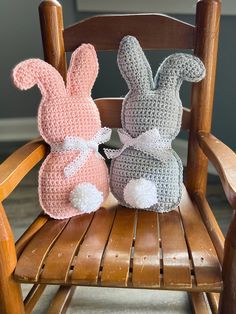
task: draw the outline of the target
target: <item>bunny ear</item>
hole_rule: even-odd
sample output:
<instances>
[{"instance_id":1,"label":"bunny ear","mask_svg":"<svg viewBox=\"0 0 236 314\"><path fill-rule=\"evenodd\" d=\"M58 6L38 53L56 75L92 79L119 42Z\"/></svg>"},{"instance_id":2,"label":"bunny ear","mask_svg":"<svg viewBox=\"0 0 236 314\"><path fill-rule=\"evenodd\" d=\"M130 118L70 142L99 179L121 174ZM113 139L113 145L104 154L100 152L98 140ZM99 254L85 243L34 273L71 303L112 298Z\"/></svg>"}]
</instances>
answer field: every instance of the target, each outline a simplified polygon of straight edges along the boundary
<instances>
[{"instance_id":1,"label":"bunny ear","mask_svg":"<svg viewBox=\"0 0 236 314\"><path fill-rule=\"evenodd\" d=\"M56 97L59 95L65 95L65 85L63 80L60 74L54 67L42 60L38 59L29 59L22 62L17 65L13 70L12 76L14 83L18 88L22 90L26 90L32 87L37 84L41 92L43 97Z\"/></svg>"},{"instance_id":2,"label":"bunny ear","mask_svg":"<svg viewBox=\"0 0 236 314\"><path fill-rule=\"evenodd\" d=\"M70 66L68 70L67 77L67 91L72 95L85 95L87 96L91 94L91 91L95 81L98 74L98 64L97 55L94 47L90 44L83 44L74 51L71 57Z\"/></svg>"},{"instance_id":3,"label":"bunny ear","mask_svg":"<svg viewBox=\"0 0 236 314\"><path fill-rule=\"evenodd\" d=\"M181 53L177 53L171 55L164 60L160 66L156 76L154 80L156 85L158 83L159 86L172 86L179 85L179 81L185 80L191 82L197 82L202 80L205 76L205 67L203 63L200 59L195 56L188 54Z\"/></svg>"},{"instance_id":4,"label":"bunny ear","mask_svg":"<svg viewBox=\"0 0 236 314\"><path fill-rule=\"evenodd\" d=\"M152 72L151 68L141 47L138 41L135 37L131 36L126 36L121 40L118 52L117 60L120 71L127 83L129 88L133 90L138 89L153 89L153 81Z\"/></svg>"},{"instance_id":5,"label":"bunny ear","mask_svg":"<svg viewBox=\"0 0 236 314\"><path fill-rule=\"evenodd\" d=\"M188 54L183 54L182 58L185 59L182 61L182 65L184 62L185 66L186 67L183 67L182 75L182 79L191 82L198 82L202 80L205 76L206 75L206 71L205 67L203 63L198 57Z\"/></svg>"}]
</instances>

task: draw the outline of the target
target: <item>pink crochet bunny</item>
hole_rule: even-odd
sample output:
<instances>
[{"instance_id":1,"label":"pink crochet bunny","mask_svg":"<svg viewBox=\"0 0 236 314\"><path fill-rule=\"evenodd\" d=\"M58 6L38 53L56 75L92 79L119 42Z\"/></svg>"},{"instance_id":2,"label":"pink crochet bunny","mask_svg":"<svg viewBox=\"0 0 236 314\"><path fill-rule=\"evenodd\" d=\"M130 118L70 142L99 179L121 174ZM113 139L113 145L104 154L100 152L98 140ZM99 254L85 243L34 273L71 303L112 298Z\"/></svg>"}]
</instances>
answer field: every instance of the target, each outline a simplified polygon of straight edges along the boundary
<instances>
[{"instance_id":1,"label":"pink crochet bunny","mask_svg":"<svg viewBox=\"0 0 236 314\"><path fill-rule=\"evenodd\" d=\"M41 167L39 174L39 197L41 205L45 212L53 218L62 219L97 210L109 194L108 171L104 161L98 152L98 145L109 140L110 130L102 127L98 110L91 96L91 90L98 73L98 65L96 53L94 47L89 44L82 44L72 55L69 69L67 75L67 86L56 69L44 61L37 59L30 59L22 62L16 66L13 72L13 77L15 85L22 90L32 88L36 83L41 90L42 96L38 114L38 124L40 133L44 139L51 147L51 151Z\"/></svg>"}]
</instances>

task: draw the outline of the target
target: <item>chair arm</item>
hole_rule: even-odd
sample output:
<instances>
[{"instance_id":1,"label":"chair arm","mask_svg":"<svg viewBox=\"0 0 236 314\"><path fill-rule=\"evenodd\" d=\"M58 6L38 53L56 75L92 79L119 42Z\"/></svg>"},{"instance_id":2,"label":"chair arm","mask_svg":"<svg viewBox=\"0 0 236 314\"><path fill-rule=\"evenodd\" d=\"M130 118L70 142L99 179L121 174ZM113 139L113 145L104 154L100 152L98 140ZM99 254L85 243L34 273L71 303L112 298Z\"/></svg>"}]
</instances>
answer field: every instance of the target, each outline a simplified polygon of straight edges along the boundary
<instances>
[{"instance_id":1,"label":"chair arm","mask_svg":"<svg viewBox=\"0 0 236 314\"><path fill-rule=\"evenodd\" d=\"M24 145L18 149L7 158L0 166L0 201L3 201L15 188L18 184L31 169L42 159L47 155L48 149L48 145L40 138L31 141Z\"/></svg>"},{"instance_id":2,"label":"chair arm","mask_svg":"<svg viewBox=\"0 0 236 314\"><path fill-rule=\"evenodd\" d=\"M204 153L212 163L217 171L219 176L222 183L223 188L226 195L227 199L233 208L236 209L236 155L234 151L233 151L226 145L211 134L203 132L199 132L198 138L199 144L202 149Z\"/></svg>"}]
</instances>

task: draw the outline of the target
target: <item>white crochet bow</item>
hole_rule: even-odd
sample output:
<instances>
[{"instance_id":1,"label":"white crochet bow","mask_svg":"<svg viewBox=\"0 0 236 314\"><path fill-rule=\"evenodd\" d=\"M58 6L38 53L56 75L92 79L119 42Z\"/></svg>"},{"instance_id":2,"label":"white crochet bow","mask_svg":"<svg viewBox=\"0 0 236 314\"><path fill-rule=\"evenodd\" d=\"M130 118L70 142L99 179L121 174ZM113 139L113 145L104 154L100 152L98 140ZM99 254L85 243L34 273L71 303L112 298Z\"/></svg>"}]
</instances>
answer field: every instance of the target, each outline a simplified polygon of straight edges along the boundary
<instances>
[{"instance_id":1,"label":"white crochet bow","mask_svg":"<svg viewBox=\"0 0 236 314\"><path fill-rule=\"evenodd\" d=\"M85 140L79 137L69 136L65 137L64 141L61 143L51 144L51 151L54 152L75 151L79 151L80 155L68 164L64 169L64 175L67 177L74 175L79 169L85 163L89 156L93 151L100 157L98 158L103 158L98 151L98 145L106 142L110 140L111 134L111 129L107 128L101 128L94 137L93 139L89 140Z\"/></svg>"},{"instance_id":2,"label":"white crochet bow","mask_svg":"<svg viewBox=\"0 0 236 314\"><path fill-rule=\"evenodd\" d=\"M120 156L125 149L132 146L134 148L141 151L145 152L163 162L169 159L171 155L170 151L171 149L171 141L164 140L161 136L159 130L156 128L154 128L145 132L144 132L137 137L133 139L127 132L122 129L118 129L118 133L120 140L123 145L121 149L104 149L107 158L112 159Z\"/></svg>"}]
</instances>

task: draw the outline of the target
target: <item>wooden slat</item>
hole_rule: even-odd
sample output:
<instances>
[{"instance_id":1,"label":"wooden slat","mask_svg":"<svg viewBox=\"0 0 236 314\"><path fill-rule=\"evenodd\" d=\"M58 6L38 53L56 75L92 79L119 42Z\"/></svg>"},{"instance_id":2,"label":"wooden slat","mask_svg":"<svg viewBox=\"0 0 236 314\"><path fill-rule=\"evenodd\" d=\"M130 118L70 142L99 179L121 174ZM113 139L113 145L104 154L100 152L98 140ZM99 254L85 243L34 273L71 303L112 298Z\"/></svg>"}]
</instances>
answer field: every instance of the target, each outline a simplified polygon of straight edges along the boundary
<instances>
[{"instance_id":1,"label":"wooden slat","mask_svg":"<svg viewBox=\"0 0 236 314\"><path fill-rule=\"evenodd\" d=\"M208 292L210 293L206 293L207 297L212 313L213 314L218 314L219 303L220 295L219 293L212 293Z\"/></svg>"},{"instance_id":2,"label":"wooden slat","mask_svg":"<svg viewBox=\"0 0 236 314\"><path fill-rule=\"evenodd\" d=\"M43 225L47 222L48 218L48 216L43 214L40 214L36 219L23 234L20 238L16 243L15 245L16 247L17 257L18 259L21 253L24 249L27 244L38 231L38 230L42 228Z\"/></svg>"},{"instance_id":3,"label":"wooden slat","mask_svg":"<svg viewBox=\"0 0 236 314\"><path fill-rule=\"evenodd\" d=\"M224 248L224 243L225 241L224 236L220 228L212 211L206 199L202 194L203 193L196 193L193 195L194 201L195 201L203 220L206 227L216 250L219 260L220 263L223 264Z\"/></svg>"},{"instance_id":4,"label":"wooden slat","mask_svg":"<svg viewBox=\"0 0 236 314\"><path fill-rule=\"evenodd\" d=\"M71 281L74 284L95 284L97 283L103 252L109 237L110 232L113 222L116 211L115 208L108 210L103 208L97 211L90 227L82 244L80 248L72 274Z\"/></svg>"},{"instance_id":5,"label":"wooden slat","mask_svg":"<svg viewBox=\"0 0 236 314\"><path fill-rule=\"evenodd\" d=\"M207 302L207 301L203 292L192 292L188 294L193 308L193 313L196 314L209 314L209 308Z\"/></svg>"},{"instance_id":6,"label":"wooden slat","mask_svg":"<svg viewBox=\"0 0 236 314\"><path fill-rule=\"evenodd\" d=\"M41 228L37 234L37 237L34 237L24 250L24 254L21 255L17 264L16 269L14 274L15 278L17 278L22 281L26 281L36 282L39 276L43 262L48 252L66 225L68 221L68 219L63 220L59 220L49 219L47 223Z\"/></svg>"},{"instance_id":7,"label":"wooden slat","mask_svg":"<svg viewBox=\"0 0 236 314\"><path fill-rule=\"evenodd\" d=\"M25 314L31 314L34 308L44 291L46 287L46 285L44 284L35 284L29 292L26 297L24 301L25 309Z\"/></svg>"},{"instance_id":8,"label":"wooden slat","mask_svg":"<svg viewBox=\"0 0 236 314\"><path fill-rule=\"evenodd\" d=\"M159 14L152 13L148 14L133 14L111 15L104 15L91 17L69 27L64 30L64 35L65 51L74 51L77 47L83 43L90 43L94 45L97 50L114 50L118 49L121 39L127 35L132 35L138 38L142 47L145 49L190 49L194 48L195 28L194 26L183 22L165 15Z\"/></svg>"},{"instance_id":9,"label":"wooden slat","mask_svg":"<svg viewBox=\"0 0 236 314\"><path fill-rule=\"evenodd\" d=\"M82 240L86 232L93 217L93 213L92 213L71 218L69 222L63 231L46 258L44 262L45 266L40 276L40 282L50 282L59 283L66 282L69 273L70 267L72 261L76 251Z\"/></svg>"},{"instance_id":10,"label":"wooden slat","mask_svg":"<svg viewBox=\"0 0 236 314\"><path fill-rule=\"evenodd\" d=\"M198 211L196 206L194 206L189 197L187 193L186 189L184 189L183 196L180 205L180 210L188 244L191 252L191 256L193 263L196 282L199 287L209 286L216 287L221 287L222 283L221 272L221 268L215 249L205 226Z\"/></svg>"},{"instance_id":11,"label":"wooden slat","mask_svg":"<svg viewBox=\"0 0 236 314\"><path fill-rule=\"evenodd\" d=\"M103 264L103 269L101 277L101 281L102 285L109 286L127 286L128 280L132 245L134 233L135 217L135 210L119 206L115 219L109 240L107 247L105 251L104 259Z\"/></svg>"},{"instance_id":12,"label":"wooden slat","mask_svg":"<svg viewBox=\"0 0 236 314\"><path fill-rule=\"evenodd\" d=\"M95 102L98 108L100 115L101 120L102 122L102 126L106 127L115 128L121 128L121 113L123 98L98 98L100 99L95 99ZM181 128L183 130L187 130L190 128L191 112L188 108L183 107L182 125Z\"/></svg>"},{"instance_id":13,"label":"wooden slat","mask_svg":"<svg viewBox=\"0 0 236 314\"><path fill-rule=\"evenodd\" d=\"M158 217L157 213L149 211L138 211L137 216L137 223L135 243L134 251L132 280L133 286L138 287L160 287L160 259L159 236L159 232Z\"/></svg>"},{"instance_id":14,"label":"wooden slat","mask_svg":"<svg viewBox=\"0 0 236 314\"><path fill-rule=\"evenodd\" d=\"M159 215L161 242L163 258L163 283L165 287L176 286L191 287L191 275L188 251L181 222L178 211L177 209L168 213L160 214Z\"/></svg>"},{"instance_id":15,"label":"wooden slat","mask_svg":"<svg viewBox=\"0 0 236 314\"><path fill-rule=\"evenodd\" d=\"M54 298L49 307L47 314L65 314L69 306L71 300L75 291L76 287L77 286L61 286L58 290Z\"/></svg>"}]
</instances>

